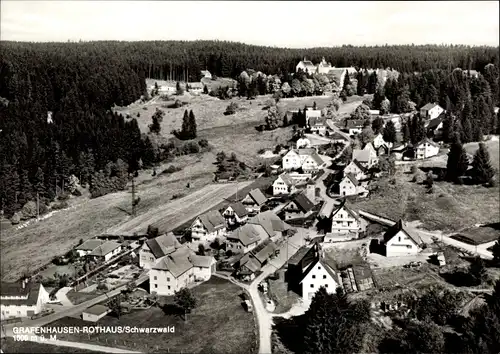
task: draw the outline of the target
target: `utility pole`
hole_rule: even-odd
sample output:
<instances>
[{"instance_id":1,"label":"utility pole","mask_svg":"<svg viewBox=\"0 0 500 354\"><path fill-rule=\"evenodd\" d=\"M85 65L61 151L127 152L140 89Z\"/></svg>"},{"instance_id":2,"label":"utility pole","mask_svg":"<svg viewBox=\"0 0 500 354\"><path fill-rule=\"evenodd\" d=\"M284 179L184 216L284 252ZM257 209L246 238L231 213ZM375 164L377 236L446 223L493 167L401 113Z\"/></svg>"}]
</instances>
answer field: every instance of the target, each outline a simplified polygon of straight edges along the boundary
<instances>
[{"instance_id":1,"label":"utility pole","mask_svg":"<svg viewBox=\"0 0 500 354\"><path fill-rule=\"evenodd\" d=\"M37 220L39 220L39 192L37 192Z\"/></svg>"}]
</instances>

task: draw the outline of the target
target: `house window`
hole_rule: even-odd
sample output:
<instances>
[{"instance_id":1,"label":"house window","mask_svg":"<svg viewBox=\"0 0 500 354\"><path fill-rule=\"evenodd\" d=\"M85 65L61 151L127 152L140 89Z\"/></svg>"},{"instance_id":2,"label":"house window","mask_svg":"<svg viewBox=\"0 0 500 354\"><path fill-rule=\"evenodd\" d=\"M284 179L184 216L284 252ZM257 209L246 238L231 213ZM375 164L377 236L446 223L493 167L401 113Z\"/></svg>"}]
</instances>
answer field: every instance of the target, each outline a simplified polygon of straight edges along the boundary
<instances>
[{"instance_id":1,"label":"house window","mask_svg":"<svg viewBox=\"0 0 500 354\"><path fill-rule=\"evenodd\" d=\"M312 278L315 279L317 277L314 275L312 275Z\"/></svg>"},{"instance_id":2,"label":"house window","mask_svg":"<svg viewBox=\"0 0 500 354\"><path fill-rule=\"evenodd\" d=\"M321 269L321 267L319 266L316 268Z\"/></svg>"},{"instance_id":3,"label":"house window","mask_svg":"<svg viewBox=\"0 0 500 354\"><path fill-rule=\"evenodd\" d=\"M154 288L158 288L158 285L156 284L154 284Z\"/></svg>"},{"instance_id":4,"label":"house window","mask_svg":"<svg viewBox=\"0 0 500 354\"><path fill-rule=\"evenodd\" d=\"M326 275L323 275L323 279L326 279Z\"/></svg>"},{"instance_id":5,"label":"house window","mask_svg":"<svg viewBox=\"0 0 500 354\"><path fill-rule=\"evenodd\" d=\"M325 288L328 288L328 284L325 284Z\"/></svg>"},{"instance_id":6,"label":"house window","mask_svg":"<svg viewBox=\"0 0 500 354\"><path fill-rule=\"evenodd\" d=\"M21 311L17 311L17 314L20 315L21 315Z\"/></svg>"},{"instance_id":7,"label":"house window","mask_svg":"<svg viewBox=\"0 0 500 354\"><path fill-rule=\"evenodd\" d=\"M310 287L313 288L314 288L314 284L311 284Z\"/></svg>"},{"instance_id":8,"label":"house window","mask_svg":"<svg viewBox=\"0 0 500 354\"><path fill-rule=\"evenodd\" d=\"M398 241L400 242L401 241L401 237L398 237Z\"/></svg>"},{"instance_id":9,"label":"house window","mask_svg":"<svg viewBox=\"0 0 500 354\"><path fill-rule=\"evenodd\" d=\"M167 282L170 282L170 278L168 276L167 278Z\"/></svg>"},{"instance_id":10,"label":"house window","mask_svg":"<svg viewBox=\"0 0 500 354\"><path fill-rule=\"evenodd\" d=\"M156 280L157 280L157 276L154 276L153 279Z\"/></svg>"},{"instance_id":11,"label":"house window","mask_svg":"<svg viewBox=\"0 0 500 354\"><path fill-rule=\"evenodd\" d=\"M170 286L166 287L168 288L169 291L171 287Z\"/></svg>"}]
</instances>

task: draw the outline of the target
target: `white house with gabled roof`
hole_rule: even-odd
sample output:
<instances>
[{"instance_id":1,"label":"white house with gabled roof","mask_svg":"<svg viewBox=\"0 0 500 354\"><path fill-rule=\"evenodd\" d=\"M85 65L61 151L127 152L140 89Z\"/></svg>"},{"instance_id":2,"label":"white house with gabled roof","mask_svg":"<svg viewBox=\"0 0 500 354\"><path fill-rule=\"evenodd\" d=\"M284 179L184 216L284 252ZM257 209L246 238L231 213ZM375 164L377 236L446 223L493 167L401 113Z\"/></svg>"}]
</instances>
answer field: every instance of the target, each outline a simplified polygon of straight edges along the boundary
<instances>
[{"instance_id":1,"label":"white house with gabled roof","mask_svg":"<svg viewBox=\"0 0 500 354\"><path fill-rule=\"evenodd\" d=\"M385 253L387 257L397 256L414 255L420 252L422 248L423 242L417 233L412 230L401 220L399 220L385 233L382 243L385 247Z\"/></svg>"},{"instance_id":2,"label":"white house with gabled roof","mask_svg":"<svg viewBox=\"0 0 500 354\"><path fill-rule=\"evenodd\" d=\"M353 233L357 235L361 232L365 231L366 225L361 219L358 214L347 205L345 201L332 213L332 221L331 232L336 234L347 233Z\"/></svg>"},{"instance_id":3,"label":"white house with gabled roof","mask_svg":"<svg viewBox=\"0 0 500 354\"><path fill-rule=\"evenodd\" d=\"M357 159L353 159L344 169L344 174L353 174L358 181L368 178L368 171Z\"/></svg>"},{"instance_id":4,"label":"white house with gabled roof","mask_svg":"<svg viewBox=\"0 0 500 354\"><path fill-rule=\"evenodd\" d=\"M330 266L327 263L320 259L309 266L300 282L302 290L302 298L305 305L309 306L316 292L322 287L324 287L328 293L335 294L337 287L342 287L340 278L337 272Z\"/></svg>"},{"instance_id":5,"label":"white house with gabled roof","mask_svg":"<svg viewBox=\"0 0 500 354\"><path fill-rule=\"evenodd\" d=\"M428 138L424 138L423 140L416 144L415 144L414 148L415 152L415 158L418 159L425 159L430 157L435 156L439 153L440 148L439 144L435 143L435 142Z\"/></svg>"},{"instance_id":6,"label":"white house with gabled roof","mask_svg":"<svg viewBox=\"0 0 500 354\"><path fill-rule=\"evenodd\" d=\"M420 115L423 119L428 120L437 118L439 115L445 111L443 108L436 103L429 103L425 105L420 109Z\"/></svg>"}]
</instances>

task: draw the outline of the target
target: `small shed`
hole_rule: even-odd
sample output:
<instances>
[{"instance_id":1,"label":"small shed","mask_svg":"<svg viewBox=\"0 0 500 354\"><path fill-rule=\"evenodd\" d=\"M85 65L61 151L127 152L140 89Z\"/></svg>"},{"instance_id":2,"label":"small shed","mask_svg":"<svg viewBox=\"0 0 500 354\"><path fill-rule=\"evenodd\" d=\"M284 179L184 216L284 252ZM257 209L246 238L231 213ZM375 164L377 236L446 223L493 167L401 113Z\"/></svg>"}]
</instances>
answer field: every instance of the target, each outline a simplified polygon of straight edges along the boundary
<instances>
[{"instance_id":1,"label":"small shed","mask_svg":"<svg viewBox=\"0 0 500 354\"><path fill-rule=\"evenodd\" d=\"M107 314L112 311L107 307L106 306L97 304L87 309L82 312L82 318L84 321L95 322L107 315Z\"/></svg>"}]
</instances>

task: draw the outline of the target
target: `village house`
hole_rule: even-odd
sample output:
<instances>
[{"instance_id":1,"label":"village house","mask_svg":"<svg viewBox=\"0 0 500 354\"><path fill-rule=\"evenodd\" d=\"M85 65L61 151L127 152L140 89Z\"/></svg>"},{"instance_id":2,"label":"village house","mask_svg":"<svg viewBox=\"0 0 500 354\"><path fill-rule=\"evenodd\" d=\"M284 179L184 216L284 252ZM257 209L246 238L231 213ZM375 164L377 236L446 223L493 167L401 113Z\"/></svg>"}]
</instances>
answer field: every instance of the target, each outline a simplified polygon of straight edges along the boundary
<instances>
[{"instance_id":1,"label":"village house","mask_svg":"<svg viewBox=\"0 0 500 354\"><path fill-rule=\"evenodd\" d=\"M304 57L304 60L300 61L296 66L296 71L297 73L300 69L301 70L310 74L312 74L316 73L317 69L315 65Z\"/></svg>"},{"instance_id":2,"label":"village house","mask_svg":"<svg viewBox=\"0 0 500 354\"><path fill-rule=\"evenodd\" d=\"M368 178L368 171L357 159L353 159L344 169L344 174L353 174L358 181Z\"/></svg>"},{"instance_id":3,"label":"village house","mask_svg":"<svg viewBox=\"0 0 500 354\"><path fill-rule=\"evenodd\" d=\"M366 168L369 169L377 165L379 161L379 159L376 151L371 143L368 143L362 150L358 149L354 149L353 152L352 158L358 160L358 162Z\"/></svg>"},{"instance_id":4,"label":"village house","mask_svg":"<svg viewBox=\"0 0 500 354\"><path fill-rule=\"evenodd\" d=\"M420 116L425 120L429 120L434 119L440 116L444 111L444 109L436 103L429 103L425 105L420 109Z\"/></svg>"},{"instance_id":5,"label":"village house","mask_svg":"<svg viewBox=\"0 0 500 354\"><path fill-rule=\"evenodd\" d=\"M248 215L249 213L245 207L241 202L237 202L231 204L224 210L222 214L226 219L229 225L240 224L240 225L245 223L248 219Z\"/></svg>"},{"instance_id":6,"label":"village house","mask_svg":"<svg viewBox=\"0 0 500 354\"><path fill-rule=\"evenodd\" d=\"M381 116L384 121L384 125L391 121L394 125L396 132L401 132L402 124L401 119L401 115L397 114L389 114L391 115Z\"/></svg>"},{"instance_id":7,"label":"village house","mask_svg":"<svg viewBox=\"0 0 500 354\"><path fill-rule=\"evenodd\" d=\"M420 237L414 231L409 229L402 220L399 220L385 233L382 244L385 249L385 255L388 257L396 256L413 255L419 253L423 243Z\"/></svg>"},{"instance_id":8,"label":"village house","mask_svg":"<svg viewBox=\"0 0 500 354\"><path fill-rule=\"evenodd\" d=\"M188 89L190 93L197 94L201 94L203 91L204 86L203 85L201 82L191 82L193 83L188 83Z\"/></svg>"},{"instance_id":9,"label":"village house","mask_svg":"<svg viewBox=\"0 0 500 354\"><path fill-rule=\"evenodd\" d=\"M272 211L265 211L253 217L248 220L248 224L261 226L267 234L270 239L274 242L289 234L294 232L295 229L282 220Z\"/></svg>"},{"instance_id":10,"label":"village house","mask_svg":"<svg viewBox=\"0 0 500 354\"><path fill-rule=\"evenodd\" d=\"M324 136L326 132L326 118L324 117L311 117L313 118L309 119L308 124L312 133L318 134Z\"/></svg>"},{"instance_id":11,"label":"village house","mask_svg":"<svg viewBox=\"0 0 500 354\"><path fill-rule=\"evenodd\" d=\"M261 191L260 189L253 189L245 196L241 202L245 207L249 213L253 214L254 213L259 213L261 209L262 206L266 203L267 199Z\"/></svg>"},{"instance_id":12,"label":"village house","mask_svg":"<svg viewBox=\"0 0 500 354\"><path fill-rule=\"evenodd\" d=\"M358 195L365 196L368 194L368 190L358 181L352 173L346 173L343 178L339 184L339 194L342 196Z\"/></svg>"},{"instance_id":13,"label":"village house","mask_svg":"<svg viewBox=\"0 0 500 354\"><path fill-rule=\"evenodd\" d=\"M310 140L306 138L299 138L296 143L296 147L297 149L306 148L311 148L312 145L311 144Z\"/></svg>"},{"instance_id":14,"label":"village house","mask_svg":"<svg viewBox=\"0 0 500 354\"><path fill-rule=\"evenodd\" d=\"M207 70L201 70L201 77L203 78L212 79L212 74Z\"/></svg>"},{"instance_id":15,"label":"village house","mask_svg":"<svg viewBox=\"0 0 500 354\"><path fill-rule=\"evenodd\" d=\"M278 177L273 183L273 196L282 195L286 195L295 193L298 189L297 190L298 185L305 183L312 178L312 174L302 174L294 172L290 173L285 172L278 176Z\"/></svg>"},{"instance_id":16,"label":"village house","mask_svg":"<svg viewBox=\"0 0 500 354\"><path fill-rule=\"evenodd\" d=\"M192 224L190 228L191 234L191 238L198 241L209 242L214 241L216 237L224 236L226 231L225 220L223 216L216 210L211 210L197 217Z\"/></svg>"},{"instance_id":17,"label":"village house","mask_svg":"<svg viewBox=\"0 0 500 354\"><path fill-rule=\"evenodd\" d=\"M303 246L297 250L297 251L288 261L288 266L285 277L288 283L290 290L293 290L299 294L301 293L301 287L300 282L303 278L305 272L312 263L316 263L319 259L320 248L319 243L315 242L310 246Z\"/></svg>"},{"instance_id":18,"label":"village house","mask_svg":"<svg viewBox=\"0 0 500 354\"><path fill-rule=\"evenodd\" d=\"M324 57L323 57L321 62L317 65L317 73L320 74L328 74L328 72L334 68L329 61L328 63L327 63Z\"/></svg>"},{"instance_id":19,"label":"village house","mask_svg":"<svg viewBox=\"0 0 500 354\"><path fill-rule=\"evenodd\" d=\"M159 236L145 241L141 247L139 251L139 264L141 268L150 269L157 261L159 259L174 252L176 250L182 247L182 246L173 233L168 233L168 234Z\"/></svg>"},{"instance_id":20,"label":"village house","mask_svg":"<svg viewBox=\"0 0 500 354\"><path fill-rule=\"evenodd\" d=\"M384 140L383 135L384 134L380 133L375 136L373 142L372 140L372 144L375 150L379 150L379 148L385 146L389 148L391 148L393 144Z\"/></svg>"},{"instance_id":21,"label":"village house","mask_svg":"<svg viewBox=\"0 0 500 354\"><path fill-rule=\"evenodd\" d=\"M96 322L111 312L111 309L103 305L97 304L85 310L82 313L82 320L90 322Z\"/></svg>"},{"instance_id":22,"label":"village house","mask_svg":"<svg viewBox=\"0 0 500 354\"><path fill-rule=\"evenodd\" d=\"M355 212L344 202L333 212L331 217L332 221L331 232L337 234L352 233L358 236L360 232L364 232L366 228L366 224L362 221L358 214Z\"/></svg>"},{"instance_id":23,"label":"village house","mask_svg":"<svg viewBox=\"0 0 500 354\"><path fill-rule=\"evenodd\" d=\"M334 269L323 260L319 259L319 260L309 266L309 267L305 272L303 278L300 283L302 286L302 294L303 304L310 305L312 299L317 291L322 287L324 287L328 293L332 294L336 293L336 289L343 286L339 276Z\"/></svg>"},{"instance_id":24,"label":"village house","mask_svg":"<svg viewBox=\"0 0 500 354\"><path fill-rule=\"evenodd\" d=\"M442 136L443 129L444 113L439 116L439 117L432 119L426 123L425 127L427 132L427 136L429 136L437 140L441 138Z\"/></svg>"},{"instance_id":25,"label":"village house","mask_svg":"<svg viewBox=\"0 0 500 354\"><path fill-rule=\"evenodd\" d=\"M440 148L439 144L435 143L435 142L428 138L424 138L423 140L416 144L413 148L415 152L415 155L414 155L416 159L425 159L430 157L435 156L439 153Z\"/></svg>"},{"instance_id":26,"label":"village house","mask_svg":"<svg viewBox=\"0 0 500 354\"><path fill-rule=\"evenodd\" d=\"M171 85L163 85L159 87L158 93L161 95L171 94L175 94L176 92L177 91L175 86Z\"/></svg>"},{"instance_id":27,"label":"village house","mask_svg":"<svg viewBox=\"0 0 500 354\"><path fill-rule=\"evenodd\" d=\"M322 110L309 108L305 110L306 122L307 125L309 125L309 123L310 119L314 119L312 118L318 119L322 117L321 111Z\"/></svg>"},{"instance_id":28,"label":"village house","mask_svg":"<svg viewBox=\"0 0 500 354\"><path fill-rule=\"evenodd\" d=\"M48 303L49 299L49 294L41 284L32 283L28 279L24 279L20 282L11 283L3 282L0 283L0 306L1 320L5 320L11 318L21 318L30 317L43 311L44 305Z\"/></svg>"},{"instance_id":29,"label":"village house","mask_svg":"<svg viewBox=\"0 0 500 354\"><path fill-rule=\"evenodd\" d=\"M202 256L196 255L194 251L185 246L176 250L172 253L159 259L152 267L149 273L150 288L150 292L162 296L173 296L175 292L196 282L208 280L216 270L216 260L211 256Z\"/></svg>"},{"instance_id":30,"label":"village house","mask_svg":"<svg viewBox=\"0 0 500 354\"><path fill-rule=\"evenodd\" d=\"M360 134L363 128L365 121L363 120L354 119L350 119L345 121L345 125L343 130L349 134L350 136L358 134Z\"/></svg>"},{"instance_id":31,"label":"village house","mask_svg":"<svg viewBox=\"0 0 500 354\"><path fill-rule=\"evenodd\" d=\"M334 133L329 135L329 139L333 142L331 143L344 143L344 145L347 141L347 139L345 136L338 132L334 132Z\"/></svg>"},{"instance_id":32,"label":"village house","mask_svg":"<svg viewBox=\"0 0 500 354\"><path fill-rule=\"evenodd\" d=\"M314 202L304 193L297 194L284 208L285 214L285 220L297 219L306 218L312 215L314 207ZM312 185L312 190L314 194L314 186L314 185ZM314 195L312 196L314 199Z\"/></svg>"},{"instance_id":33,"label":"village house","mask_svg":"<svg viewBox=\"0 0 500 354\"><path fill-rule=\"evenodd\" d=\"M77 253L80 258L89 254L95 249L99 246L104 243L104 241L97 239L89 239L84 242L80 245L75 248L75 250Z\"/></svg>"},{"instance_id":34,"label":"village house","mask_svg":"<svg viewBox=\"0 0 500 354\"><path fill-rule=\"evenodd\" d=\"M96 247L92 252L88 254L88 256L100 262L106 262L108 261L120 253L123 247L118 243L113 241L106 241L106 242Z\"/></svg>"},{"instance_id":35,"label":"village house","mask_svg":"<svg viewBox=\"0 0 500 354\"><path fill-rule=\"evenodd\" d=\"M324 167L325 163L314 148L305 148L303 149L292 149L283 157L282 162L282 166L284 170L288 171L292 170L301 169L306 173L316 172L320 169Z\"/></svg>"},{"instance_id":36,"label":"village house","mask_svg":"<svg viewBox=\"0 0 500 354\"><path fill-rule=\"evenodd\" d=\"M255 274L262 269L262 268L268 261L272 256L276 254L278 247L273 241L263 243L259 246L253 250L247 253L235 264L236 269L236 276L240 278L245 281L252 280L255 278Z\"/></svg>"},{"instance_id":37,"label":"village house","mask_svg":"<svg viewBox=\"0 0 500 354\"><path fill-rule=\"evenodd\" d=\"M226 238L226 251L230 250L234 253L247 253L255 248L269 237L265 230L259 225L250 224L246 224L231 232Z\"/></svg>"}]
</instances>

